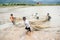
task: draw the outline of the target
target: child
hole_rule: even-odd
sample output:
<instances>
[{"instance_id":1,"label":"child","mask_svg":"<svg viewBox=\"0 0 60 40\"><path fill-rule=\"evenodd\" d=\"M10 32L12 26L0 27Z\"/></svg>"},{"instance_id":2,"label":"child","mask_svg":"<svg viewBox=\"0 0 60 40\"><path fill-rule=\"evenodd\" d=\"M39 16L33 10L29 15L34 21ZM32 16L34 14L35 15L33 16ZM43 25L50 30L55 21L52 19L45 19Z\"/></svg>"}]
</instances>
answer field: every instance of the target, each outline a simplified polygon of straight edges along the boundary
<instances>
[{"instance_id":1,"label":"child","mask_svg":"<svg viewBox=\"0 0 60 40\"><path fill-rule=\"evenodd\" d=\"M30 25L28 20L26 20L26 17L23 17L23 20L26 27L24 28L28 31L26 32L31 32L31 30Z\"/></svg>"},{"instance_id":2,"label":"child","mask_svg":"<svg viewBox=\"0 0 60 40\"><path fill-rule=\"evenodd\" d=\"M47 20L50 21L51 17L48 12L47 14L47 18L48 16Z\"/></svg>"},{"instance_id":3,"label":"child","mask_svg":"<svg viewBox=\"0 0 60 40\"><path fill-rule=\"evenodd\" d=\"M14 18L12 13L10 16L10 19L13 24L14 26L15 24Z\"/></svg>"},{"instance_id":4,"label":"child","mask_svg":"<svg viewBox=\"0 0 60 40\"><path fill-rule=\"evenodd\" d=\"M37 12L35 15L36 19L39 19L39 16Z\"/></svg>"}]
</instances>

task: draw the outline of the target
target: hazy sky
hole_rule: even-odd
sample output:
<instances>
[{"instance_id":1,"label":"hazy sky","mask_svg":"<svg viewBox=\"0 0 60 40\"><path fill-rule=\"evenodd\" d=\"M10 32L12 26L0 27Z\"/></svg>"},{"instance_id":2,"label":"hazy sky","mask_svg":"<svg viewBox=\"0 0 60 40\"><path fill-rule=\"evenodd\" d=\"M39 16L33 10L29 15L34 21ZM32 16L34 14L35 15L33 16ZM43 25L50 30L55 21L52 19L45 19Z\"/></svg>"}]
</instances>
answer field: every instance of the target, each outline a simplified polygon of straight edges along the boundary
<instances>
[{"instance_id":1,"label":"hazy sky","mask_svg":"<svg viewBox=\"0 0 60 40\"><path fill-rule=\"evenodd\" d=\"M34 1L38 2L47 3L60 3L60 0L0 0L0 3L12 2L26 2L30 3L28 2L33 3Z\"/></svg>"},{"instance_id":2,"label":"hazy sky","mask_svg":"<svg viewBox=\"0 0 60 40\"><path fill-rule=\"evenodd\" d=\"M60 0L33 0L36 1L52 1L50 2L55 1L60 1Z\"/></svg>"}]
</instances>

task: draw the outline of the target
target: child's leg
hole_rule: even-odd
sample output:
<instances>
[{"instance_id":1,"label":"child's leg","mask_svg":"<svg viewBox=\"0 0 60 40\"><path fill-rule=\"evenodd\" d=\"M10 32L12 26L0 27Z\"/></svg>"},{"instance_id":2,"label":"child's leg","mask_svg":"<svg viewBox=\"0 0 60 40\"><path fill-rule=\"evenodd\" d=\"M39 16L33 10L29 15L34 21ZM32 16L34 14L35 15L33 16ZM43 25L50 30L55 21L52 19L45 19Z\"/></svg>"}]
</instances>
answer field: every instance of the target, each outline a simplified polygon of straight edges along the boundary
<instances>
[{"instance_id":1,"label":"child's leg","mask_svg":"<svg viewBox=\"0 0 60 40\"><path fill-rule=\"evenodd\" d=\"M31 32L31 28L29 28L30 33Z\"/></svg>"},{"instance_id":2,"label":"child's leg","mask_svg":"<svg viewBox=\"0 0 60 40\"><path fill-rule=\"evenodd\" d=\"M27 33L30 37L31 33L31 29L29 27Z\"/></svg>"}]
</instances>

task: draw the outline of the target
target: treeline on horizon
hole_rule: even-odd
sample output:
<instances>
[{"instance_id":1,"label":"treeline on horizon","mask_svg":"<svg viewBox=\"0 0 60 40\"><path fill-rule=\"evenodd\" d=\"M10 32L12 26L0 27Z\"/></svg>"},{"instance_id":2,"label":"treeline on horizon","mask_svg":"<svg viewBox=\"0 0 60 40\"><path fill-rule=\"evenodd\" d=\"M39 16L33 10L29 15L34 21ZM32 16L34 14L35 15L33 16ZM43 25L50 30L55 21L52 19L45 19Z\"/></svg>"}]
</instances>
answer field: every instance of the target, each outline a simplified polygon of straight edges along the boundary
<instances>
[{"instance_id":1,"label":"treeline on horizon","mask_svg":"<svg viewBox=\"0 0 60 40\"><path fill-rule=\"evenodd\" d=\"M0 5L1 6L20 6L20 5L24 6L29 5L34 6L36 4L32 4L22 3L3 3L1 4Z\"/></svg>"},{"instance_id":2,"label":"treeline on horizon","mask_svg":"<svg viewBox=\"0 0 60 40\"><path fill-rule=\"evenodd\" d=\"M59 3L53 4L31 4L19 3L3 3L5 4L0 4L0 6L34 6L45 5L60 5Z\"/></svg>"}]
</instances>

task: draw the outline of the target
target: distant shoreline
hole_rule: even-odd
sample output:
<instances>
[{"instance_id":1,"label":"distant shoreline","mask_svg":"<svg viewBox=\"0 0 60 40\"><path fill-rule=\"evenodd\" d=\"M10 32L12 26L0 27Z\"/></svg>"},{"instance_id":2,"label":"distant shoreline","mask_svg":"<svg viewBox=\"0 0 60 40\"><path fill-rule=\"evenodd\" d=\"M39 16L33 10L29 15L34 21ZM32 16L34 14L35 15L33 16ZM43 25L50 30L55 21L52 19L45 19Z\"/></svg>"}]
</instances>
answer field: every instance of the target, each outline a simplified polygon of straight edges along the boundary
<instances>
[{"instance_id":1,"label":"distant shoreline","mask_svg":"<svg viewBox=\"0 0 60 40\"><path fill-rule=\"evenodd\" d=\"M5 3L7 4L0 4L0 8L2 6L60 6L60 4L11 4Z\"/></svg>"}]
</instances>

